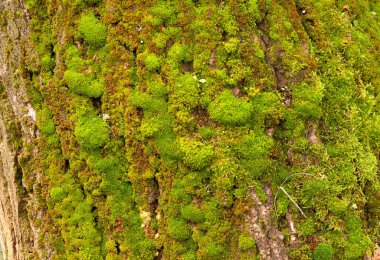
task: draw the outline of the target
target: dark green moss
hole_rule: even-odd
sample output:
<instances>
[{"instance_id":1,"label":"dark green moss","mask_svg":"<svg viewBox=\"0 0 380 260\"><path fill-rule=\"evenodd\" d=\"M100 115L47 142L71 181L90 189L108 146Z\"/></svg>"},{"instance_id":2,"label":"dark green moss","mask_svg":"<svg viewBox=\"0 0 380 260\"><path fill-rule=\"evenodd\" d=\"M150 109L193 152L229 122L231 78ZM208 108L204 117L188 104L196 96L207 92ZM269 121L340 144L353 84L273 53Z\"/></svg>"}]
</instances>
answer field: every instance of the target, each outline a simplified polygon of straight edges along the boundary
<instances>
[{"instance_id":1,"label":"dark green moss","mask_svg":"<svg viewBox=\"0 0 380 260\"><path fill-rule=\"evenodd\" d=\"M184 219L192 221L192 222L201 223L205 221L204 212L200 209L197 208L192 205L186 205L181 211L182 216Z\"/></svg>"},{"instance_id":2,"label":"dark green moss","mask_svg":"<svg viewBox=\"0 0 380 260\"><path fill-rule=\"evenodd\" d=\"M320 243L314 252L313 259L316 260L329 260L333 259L333 248L330 246L332 245L322 243L321 245Z\"/></svg>"},{"instance_id":3,"label":"dark green moss","mask_svg":"<svg viewBox=\"0 0 380 260\"><path fill-rule=\"evenodd\" d=\"M186 223L185 221L177 219L169 219L168 222L168 233L174 238L181 241L189 239L191 236L191 231L189 227Z\"/></svg>"}]
</instances>

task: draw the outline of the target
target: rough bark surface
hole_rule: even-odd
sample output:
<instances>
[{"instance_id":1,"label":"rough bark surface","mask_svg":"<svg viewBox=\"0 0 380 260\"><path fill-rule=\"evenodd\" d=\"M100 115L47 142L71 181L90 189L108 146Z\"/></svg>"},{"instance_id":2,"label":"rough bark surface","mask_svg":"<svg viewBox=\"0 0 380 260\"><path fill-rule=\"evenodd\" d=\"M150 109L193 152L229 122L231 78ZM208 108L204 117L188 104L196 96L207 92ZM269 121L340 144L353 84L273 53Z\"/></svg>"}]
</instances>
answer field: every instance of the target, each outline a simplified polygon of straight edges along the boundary
<instances>
[{"instance_id":1,"label":"rough bark surface","mask_svg":"<svg viewBox=\"0 0 380 260\"><path fill-rule=\"evenodd\" d=\"M0 240L2 249L3 259L26 259L29 253L40 250L38 245L39 233L34 227L35 218L30 218L29 214L35 211L34 207L29 205L31 210L27 211L27 206L34 198L33 193L26 194L23 184L23 171L19 164L20 156L35 139L35 127L36 113L29 101L26 91L27 75L24 74L27 66L36 66L24 58L26 57L38 59L30 41L29 20L23 1L14 0L0 1L0 13L2 17L2 25L0 27L0 125Z\"/></svg>"},{"instance_id":2,"label":"rough bark surface","mask_svg":"<svg viewBox=\"0 0 380 260\"><path fill-rule=\"evenodd\" d=\"M380 146L380 2L372 0L306 0L150 1L128 0L0 0L0 245L4 259L182 259L187 260L202 259L379 259L380 182L379 174Z\"/></svg>"}]
</instances>

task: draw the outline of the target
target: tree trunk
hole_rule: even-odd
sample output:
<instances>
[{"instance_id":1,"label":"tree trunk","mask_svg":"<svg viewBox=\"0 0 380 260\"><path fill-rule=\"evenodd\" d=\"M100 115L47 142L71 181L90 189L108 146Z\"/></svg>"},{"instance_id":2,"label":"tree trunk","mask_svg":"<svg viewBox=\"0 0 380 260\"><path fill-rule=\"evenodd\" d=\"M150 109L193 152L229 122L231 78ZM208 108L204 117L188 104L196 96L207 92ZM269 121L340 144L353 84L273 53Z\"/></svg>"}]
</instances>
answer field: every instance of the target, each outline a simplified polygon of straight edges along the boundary
<instances>
[{"instance_id":1,"label":"tree trunk","mask_svg":"<svg viewBox=\"0 0 380 260\"><path fill-rule=\"evenodd\" d=\"M0 2L0 240L3 259L369 259L377 259L376 247L380 244L380 191L379 170L380 148L380 109L378 98L380 87L380 5L378 1L248 0L213 1L59 0L5 0Z\"/></svg>"}]
</instances>

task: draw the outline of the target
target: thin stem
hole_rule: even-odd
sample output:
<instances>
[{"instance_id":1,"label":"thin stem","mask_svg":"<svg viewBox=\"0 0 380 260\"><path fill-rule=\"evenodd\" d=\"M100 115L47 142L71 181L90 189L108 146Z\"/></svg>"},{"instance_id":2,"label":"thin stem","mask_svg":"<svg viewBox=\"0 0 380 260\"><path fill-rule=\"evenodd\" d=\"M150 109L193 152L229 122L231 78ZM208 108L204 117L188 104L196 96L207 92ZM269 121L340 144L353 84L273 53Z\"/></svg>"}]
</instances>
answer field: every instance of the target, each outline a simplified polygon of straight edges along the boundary
<instances>
[{"instance_id":1,"label":"thin stem","mask_svg":"<svg viewBox=\"0 0 380 260\"><path fill-rule=\"evenodd\" d=\"M278 189L281 189L294 204L299 210L304 217L307 218L307 217L299 206L287 192L282 186Z\"/></svg>"}]
</instances>

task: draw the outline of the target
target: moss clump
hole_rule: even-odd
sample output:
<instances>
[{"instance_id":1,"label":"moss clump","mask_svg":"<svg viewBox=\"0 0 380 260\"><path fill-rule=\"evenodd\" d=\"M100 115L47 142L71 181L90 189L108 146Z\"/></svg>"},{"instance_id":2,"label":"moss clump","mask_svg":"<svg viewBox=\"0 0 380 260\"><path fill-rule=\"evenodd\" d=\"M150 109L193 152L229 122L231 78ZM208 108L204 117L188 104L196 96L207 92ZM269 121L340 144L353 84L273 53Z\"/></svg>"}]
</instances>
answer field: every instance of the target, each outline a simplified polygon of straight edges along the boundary
<instances>
[{"instance_id":1,"label":"moss clump","mask_svg":"<svg viewBox=\"0 0 380 260\"><path fill-rule=\"evenodd\" d=\"M168 233L174 238L181 241L189 239L191 235L191 231L185 221L181 220L173 219L169 219L168 222Z\"/></svg>"},{"instance_id":2,"label":"moss clump","mask_svg":"<svg viewBox=\"0 0 380 260\"><path fill-rule=\"evenodd\" d=\"M200 209L192 205L188 205L184 207L181 212L184 219L189 220L193 222L200 223L204 222L205 220L204 212Z\"/></svg>"},{"instance_id":3,"label":"moss clump","mask_svg":"<svg viewBox=\"0 0 380 260\"><path fill-rule=\"evenodd\" d=\"M102 95L104 90L104 86L101 82L97 81L91 81L84 76L86 75L71 70L67 70L64 74L64 79L66 83L70 90L79 95L84 95L90 97L96 98L101 96Z\"/></svg>"},{"instance_id":4,"label":"moss clump","mask_svg":"<svg viewBox=\"0 0 380 260\"><path fill-rule=\"evenodd\" d=\"M202 138L206 139L207 140L215 136L216 132L214 129L206 127L201 127L200 129L199 127L199 132Z\"/></svg>"},{"instance_id":5,"label":"moss clump","mask_svg":"<svg viewBox=\"0 0 380 260\"><path fill-rule=\"evenodd\" d=\"M246 251L255 247L255 240L251 237L243 235L240 235L239 238L239 249Z\"/></svg>"},{"instance_id":6,"label":"moss clump","mask_svg":"<svg viewBox=\"0 0 380 260\"><path fill-rule=\"evenodd\" d=\"M219 244L212 242L208 242L210 243L206 243L203 247L202 246L199 250L200 259L223 259L225 258L226 250L224 247Z\"/></svg>"},{"instance_id":7,"label":"moss clump","mask_svg":"<svg viewBox=\"0 0 380 260\"><path fill-rule=\"evenodd\" d=\"M153 24L152 25L158 26L164 23L167 24L169 24L174 20L175 16L173 11L174 10L165 5L159 5L154 7L151 9L152 19L149 21Z\"/></svg>"},{"instance_id":8,"label":"moss clump","mask_svg":"<svg viewBox=\"0 0 380 260\"><path fill-rule=\"evenodd\" d=\"M181 151L184 155L183 161L185 165L194 170L200 170L204 168L210 164L213 154L213 149L211 146L203 144L202 142L190 140L181 140L180 143L180 149Z\"/></svg>"},{"instance_id":9,"label":"moss clump","mask_svg":"<svg viewBox=\"0 0 380 260\"><path fill-rule=\"evenodd\" d=\"M107 30L106 26L101 23L95 16L92 12L91 12L81 16L79 23L78 30L83 38L86 44L87 44L94 48L98 48L103 47L106 42L107 34Z\"/></svg>"},{"instance_id":10,"label":"moss clump","mask_svg":"<svg viewBox=\"0 0 380 260\"><path fill-rule=\"evenodd\" d=\"M280 120L284 118L284 114L285 110L283 105L281 104L279 96L271 92L262 92L253 98L252 102L253 110L255 111L254 115L255 121L261 124L267 123L270 124L278 124Z\"/></svg>"},{"instance_id":11,"label":"moss clump","mask_svg":"<svg viewBox=\"0 0 380 260\"><path fill-rule=\"evenodd\" d=\"M37 113L37 125L42 134L49 135L54 134L55 132L55 127L53 119L52 121L52 116L50 111L48 108L44 107Z\"/></svg>"},{"instance_id":12,"label":"moss clump","mask_svg":"<svg viewBox=\"0 0 380 260\"><path fill-rule=\"evenodd\" d=\"M175 84L172 88L172 92L170 96L170 101L173 106L179 109L185 109L194 108L198 105L199 99L199 86L197 80L187 73L186 75L180 76L177 80Z\"/></svg>"},{"instance_id":13,"label":"moss clump","mask_svg":"<svg viewBox=\"0 0 380 260\"><path fill-rule=\"evenodd\" d=\"M84 148L89 150L98 149L104 146L109 140L109 132L108 125L101 119L95 116L87 116L80 119L76 126L75 131L75 135L79 144Z\"/></svg>"},{"instance_id":14,"label":"moss clump","mask_svg":"<svg viewBox=\"0 0 380 260\"><path fill-rule=\"evenodd\" d=\"M237 98L228 90L226 90L219 95L208 107L208 111L212 119L220 123L228 125L242 125L247 124L251 116L252 112L252 106L248 103L241 100Z\"/></svg>"},{"instance_id":15,"label":"moss clump","mask_svg":"<svg viewBox=\"0 0 380 260\"><path fill-rule=\"evenodd\" d=\"M48 55L44 55L41 59L41 69L43 72L47 72L52 70L54 67L54 60L51 56L47 54Z\"/></svg>"},{"instance_id":16,"label":"moss clump","mask_svg":"<svg viewBox=\"0 0 380 260\"><path fill-rule=\"evenodd\" d=\"M63 187L52 187L50 191L50 197L52 202L54 203L61 202L65 199L67 195L67 191L65 191Z\"/></svg>"},{"instance_id":17,"label":"moss clump","mask_svg":"<svg viewBox=\"0 0 380 260\"><path fill-rule=\"evenodd\" d=\"M79 57L72 57L71 59L66 61L66 65L68 69L68 70L79 71L83 70L84 68L84 61Z\"/></svg>"},{"instance_id":18,"label":"moss clump","mask_svg":"<svg viewBox=\"0 0 380 260\"><path fill-rule=\"evenodd\" d=\"M333 259L333 250L332 246L328 244L322 243L321 245L320 243L314 252L313 259L316 260L328 260Z\"/></svg>"},{"instance_id":19,"label":"moss clump","mask_svg":"<svg viewBox=\"0 0 380 260\"><path fill-rule=\"evenodd\" d=\"M154 71L159 69L161 64L160 64L161 62L159 58L154 54L148 54L145 60L145 64L146 68L150 71Z\"/></svg>"}]
</instances>

